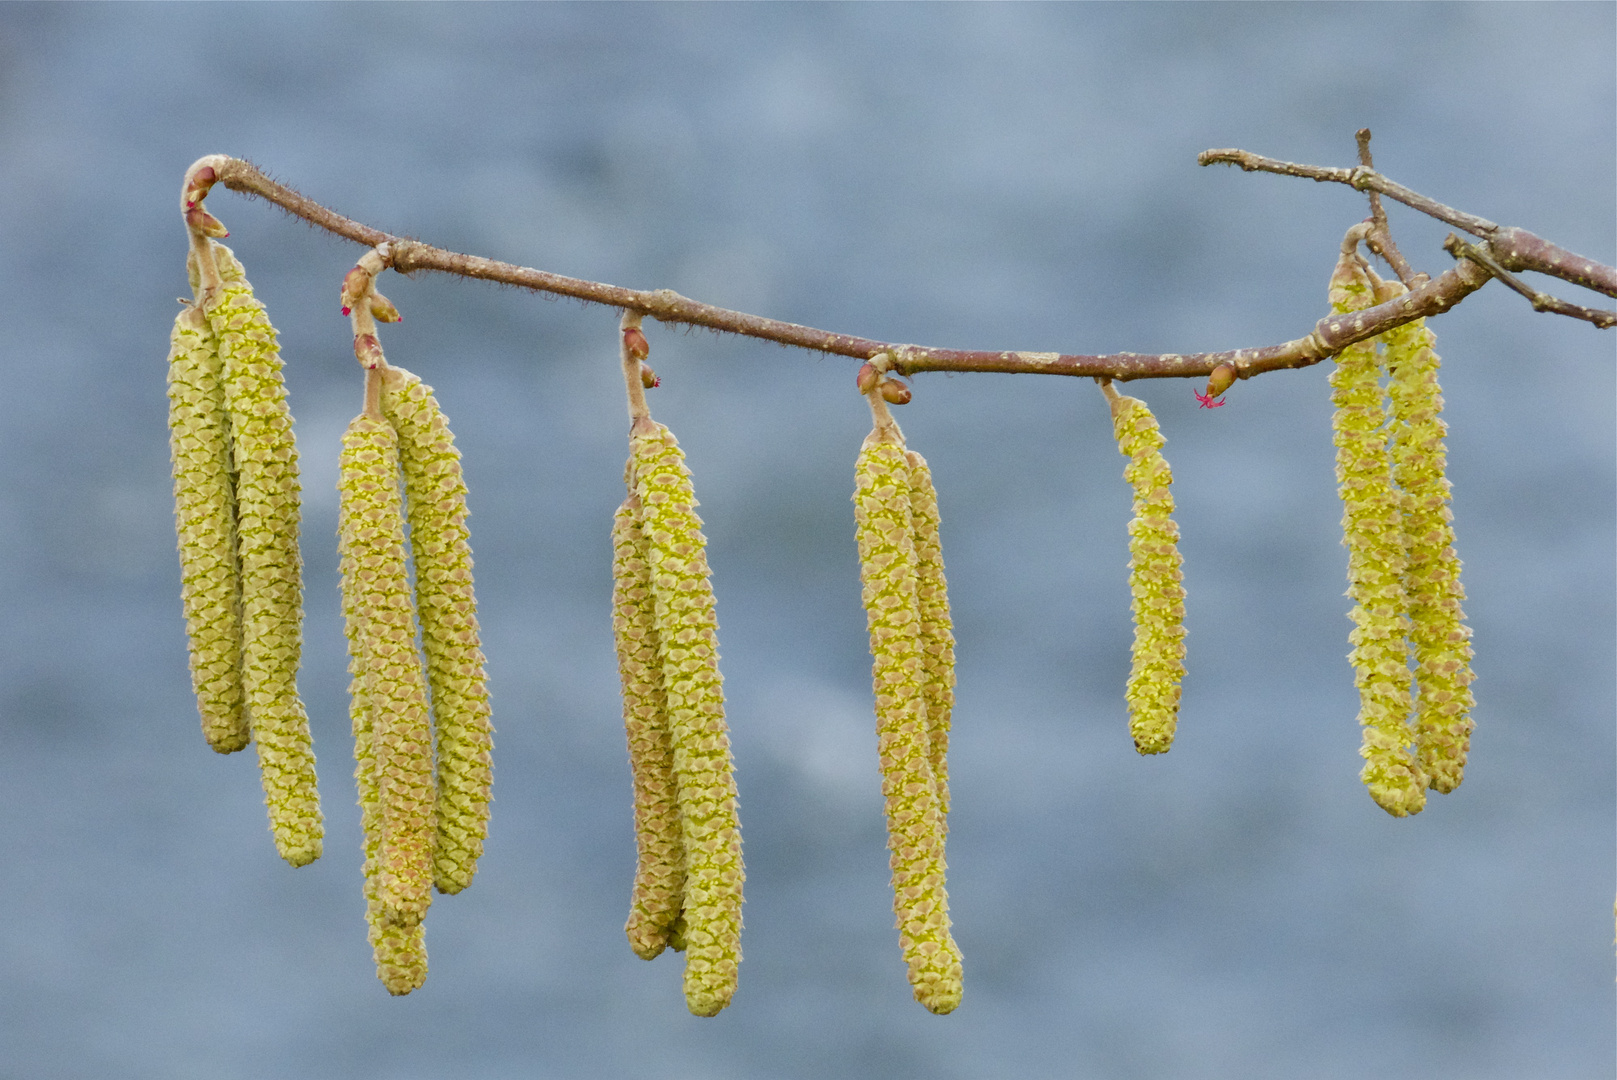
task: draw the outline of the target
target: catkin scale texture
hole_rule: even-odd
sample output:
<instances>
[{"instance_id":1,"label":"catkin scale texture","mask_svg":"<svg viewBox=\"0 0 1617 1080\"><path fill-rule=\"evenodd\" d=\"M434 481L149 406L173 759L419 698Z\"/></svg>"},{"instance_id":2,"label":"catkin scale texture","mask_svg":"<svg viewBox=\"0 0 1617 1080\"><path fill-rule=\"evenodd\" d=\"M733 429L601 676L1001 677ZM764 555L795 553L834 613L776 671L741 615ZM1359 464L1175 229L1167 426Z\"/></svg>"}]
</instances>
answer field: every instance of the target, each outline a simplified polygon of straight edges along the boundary
<instances>
[{"instance_id":1,"label":"catkin scale texture","mask_svg":"<svg viewBox=\"0 0 1617 1080\"><path fill-rule=\"evenodd\" d=\"M367 728L379 819L375 863L369 878L382 921L406 928L420 922L431 902L436 797L426 687L416 646L416 623L405 563L404 524L399 487L398 439L386 420L362 415L354 419L344 437L339 472L339 548L342 559L344 608L348 615L351 667L360 689L353 706L366 717L354 726Z\"/></svg>"},{"instance_id":2,"label":"catkin scale texture","mask_svg":"<svg viewBox=\"0 0 1617 1080\"><path fill-rule=\"evenodd\" d=\"M716 619L703 538L688 470L675 438L660 424L631 436L631 463L641 518L671 741L686 864L682 918L686 960L684 987L688 1008L696 1015L713 1016L728 1004L735 990L739 964L743 870L736 792L717 663Z\"/></svg>"},{"instance_id":3,"label":"catkin scale texture","mask_svg":"<svg viewBox=\"0 0 1617 1080\"><path fill-rule=\"evenodd\" d=\"M932 765L932 729L927 716L927 666L923 658L922 609L918 593L911 464L902 446L872 433L856 461L855 512L862 584L873 662L872 672L896 922L915 1000L936 1014L948 1013L958 1005L962 994L962 961L951 934L945 885L944 826L941 792Z\"/></svg>"},{"instance_id":4,"label":"catkin scale texture","mask_svg":"<svg viewBox=\"0 0 1617 1080\"><path fill-rule=\"evenodd\" d=\"M660 644L651 592L649 556L639 522L640 504L633 494L616 511L613 530L614 572L613 621L623 699L623 712L633 785L638 864L625 931L634 952L645 960L656 958L670 942L670 934L680 913L684 894L685 861L678 795L660 656Z\"/></svg>"},{"instance_id":5,"label":"catkin scale texture","mask_svg":"<svg viewBox=\"0 0 1617 1080\"><path fill-rule=\"evenodd\" d=\"M910 468L910 499L913 542L916 554L916 589L919 617L919 649L924 674L923 693L926 707L929 738L929 758L936 788L941 822L946 832L950 798L948 782L947 754L954 698L955 676L954 640L941 550L938 502L929 467L922 455L910 450L905 455Z\"/></svg>"},{"instance_id":6,"label":"catkin scale texture","mask_svg":"<svg viewBox=\"0 0 1617 1080\"><path fill-rule=\"evenodd\" d=\"M1124 691L1130 714L1130 732L1139 754L1154 754L1169 751L1174 737L1184 669L1184 594L1177 525L1172 519L1171 472L1160 451L1165 442L1157 422L1143 401L1123 396L1113 406L1114 432L1121 453L1130 459L1123 473L1134 491L1134 515L1130 523L1130 586L1135 626L1131 671Z\"/></svg>"},{"instance_id":7,"label":"catkin scale texture","mask_svg":"<svg viewBox=\"0 0 1617 1080\"><path fill-rule=\"evenodd\" d=\"M1336 473L1343 510L1344 545L1349 549L1349 595L1354 599L1351 661L1360 695L1359 721L1363 730L1361 778L1375 802L1398 818L1424 809L1427 780L1412 750L1415 737L1409 725L1411 672L1408 668L1403 501L1395 487L1387 449L1387 419L1374 344L1362 341L1339 352L1331 376ZM1334 313L1350 313L1375 303L1375 289L1366 269L1351 255L1341 257L1331 279L1330 300Z\"/></svg>"},{"instance_id":8,"label":"catkin scale texture","mask_svg":"<svg viewBox=\"0 0 1617 1080\"><path fill-rule=\"evenodd\" d=\"M1386 364L1391 374L1387 390L1391 416L1390 452L1395 480L1402 493L1406 564L1404 582L1410 627L1409 646L1415 662L1416 694L1414 724L1420 764L1432 789L1448 794L1461 784L1473 723L1469 715L1473 705L1470 635L1461 605L1460 561L1455 553L1446 465L1445 433L1434 336L1422 318L1383 334ZM1393 283L1394 296L1406 290Z\"/></svg>"},{"instance_id":9,"label":"catkin scale texture","mask_svg":"<svg viewBox=\"0 0 1617 1080\"><path fill-rule=\"evenodd\" d=\"M205 740L219 754L242 750L250 742L250 728L243 706L241 659L240 578L236 555L235 492L221 362L213 332L201 310L187 304L178 315L172 332L168 368L168 392L176 523L182 575L182 603L188 631L191 674Z\"/></svg>"},{"instance_id":10,"label":"catkin scale texture","mask_svg":"<svg viewBox=\"0 0 1617 1080\"><path fill-rule=\"evenodd\" d=\"M236 474L237 542L241 580L243 689L253 738L256 744L272 831L280 855L295 867L320 856L323 833L309 725L295 684L301 649L302 587L298 546L299 488L296 451L275 331L228 247L210 245L223 283L216 295L205 298L204 309L218 343Z\"/></svg>"},{"instance_id":11,"label":"catkin scale texture","mask_svg":"<svg viewBox=\"0 0 1617 1080\"><path fill-rule=\"evenodd\" d=\"M415 574L415 593L435 726L437 799L434 879L439 892L456 893L471 883L487 835L491 781L492 723L473 587L466 490L459 456L446 420L430 388L404 369L392 368L385 373L380 408L397 433L399 458L403 472Z\"/></svg>"}]
</instances>

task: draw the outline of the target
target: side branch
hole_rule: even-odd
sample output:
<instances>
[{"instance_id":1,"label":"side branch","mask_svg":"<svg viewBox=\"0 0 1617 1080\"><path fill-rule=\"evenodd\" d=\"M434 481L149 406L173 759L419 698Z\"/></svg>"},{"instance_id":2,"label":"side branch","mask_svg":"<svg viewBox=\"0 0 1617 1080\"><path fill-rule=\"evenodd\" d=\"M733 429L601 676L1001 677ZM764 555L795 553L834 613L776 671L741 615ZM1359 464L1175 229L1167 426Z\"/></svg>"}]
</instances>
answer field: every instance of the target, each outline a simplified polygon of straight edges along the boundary
<instances>
[{"instance_id":1,"label":"side branch","mask_svg":"<svg viewBox=\"0 0 1617 1080\"><path fill-rule=\"evenodd\" d=\"M227 188L267 200L311 224L371 248L388 244L393 268L402 273L427 270L513 285L648 315L664 323L685 324L868 361L884 353L891 357L889 369L904 376L926 371L1047 374L1118 379L1205 377L1220 365L1231 365L1242 379L1268 371L1311 366L1354 343L1416 319L1445 311L1490 279L1489 271L1468 260L1395 300L1349 315L1322 318L1307 336L1267 347L1186 354L1065 354L1049 352L954 350L886 342L835 333L722 308L684 297L670 290L634 290L453 252L371 228L343 216L274 181L248 162L219 155L203 159Z\"/></svg>"},{"instance_id":2,"label":"side branch","mask_svg":"<svg viewBox=\"0 0 1617 1080\"><path fill-rule=\"evenodd\" d=\"M1378 192L1427 215L1489 241L1496 260L1508 271L1537 271L1617 298L1617 268L1577 255L1524 229L1501 226L1482 217L1462 212L1400 185L1366 166L1350 168L1315 166L1282 161L1237 149L1210 149L1197 156L1200 165L1227 164L1240 167L1244 171L1262 171L1325 182L1341 183L1360 191Z\"/></svg>"}]
</instances>

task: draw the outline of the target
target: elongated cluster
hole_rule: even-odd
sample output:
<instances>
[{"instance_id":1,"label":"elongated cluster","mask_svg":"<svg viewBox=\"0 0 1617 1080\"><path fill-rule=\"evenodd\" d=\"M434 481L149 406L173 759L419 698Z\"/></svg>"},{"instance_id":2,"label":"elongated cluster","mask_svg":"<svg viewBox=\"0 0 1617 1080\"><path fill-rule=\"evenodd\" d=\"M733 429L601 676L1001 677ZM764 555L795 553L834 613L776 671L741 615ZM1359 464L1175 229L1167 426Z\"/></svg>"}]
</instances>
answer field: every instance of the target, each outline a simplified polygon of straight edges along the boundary
<instances>
[{"instance_id":1,"label":"elongated cluster","mask_svg":"<svg viewBox=\"0 0 1617 1080\"><path fill-rule=\"evenodd\" d=\"M1376 803L1395 817L1419 812L1424 806L1427 780L1414 751L1415 735L1409 724L1411 680L1406 640L1409 633L1404 577L1406 565L1402 493L1396 487L1388 451L1387 420L1374 341L1365 341L1341 350L1331 376L1336 473L1343 509L1344 544L1349 549L1349 594L1355 602L1350 656L1360 697L1359 721L1363 728L1362 779ZM1373 305L1376 291L1367 269L1351 252L1340 259L1331 280L1330 297L1333 311L1342 315Z\"/></svg>"},{"instance_id":2,"label":"elongated cluster","mask_svg":"<svg viewBox=\"0 0 1617 1080\"><path fill-rule=\"evenodd\" d=\"M187 304L177 316L172 334L168 370L168 388L176 518L182 573L182 597L190 644L190 666L205 739L217 753L241 750L250 742L250 727L243 703L241 660L240 577L237 563L235 488L220 357L213 331L200 309Z\"/></svg>"},{"instance_id":3,"label":"elongated cluster","mask_svg":"<svg viewBox=\"0 0 1617 1080\"><path fill-rule=\"evenodd\" d=\"M855 512L863 594L873 660L872 669L896 919L914 998L933 1013L947 1014L959 1004L963 991L961 954L951 935L945 879L947 772L945 762L953 682L953 647L937 531L937 509L929 472L919 455L907 454L895 426L877 428L865 442L856 464Z\"/></svg>"},{"instance_id":4,"label":"elongated cluster","mask_svg":"<svg viewBox=\"0 0 1617 1080\"><path fill-rule=\"evenodd\" d=\"M487 834L491 778L492 724L473 588L465 483L453 436L430 388L404 369L386 370L380 404L383 415L396 431L405 488L416 582L416 600L431 696L436 756L436 837L433 850L434 879L439 892L456 893L471 883Z\"/></svg>"},{"instance_id":5,"label":"elongated cluster","mask_svg":"<svg viewBox=\"0 0 1617 1080\"><path fill-rule=\"evenodd\" d=\"M280 855L296 867L320 857L323 834L309 724L295 684L301 649L301 562L298 549L299 493L297 458L275 332L230 249L203 239L191 257L190 272L199 303L177 319L170 352L170 414L178 530L193 679L206 738L215 751L230 752L256 741L272 834Z\"/></svg>"},{"instance_id":6,"label":"elongated cluster","mask_svg":"<svg viewBox=\"0 0 1617 1080\"><path fill-rule=\"evenodd\" d=\"M634 782L639 864L626 932L636 953L650 960L668 946L686 951L684 990L690 1012L712 1017L731 1001L739 966L743 870L737 799L719 676L714 601L690 476L677 442L666 428L643 418L634 425L627 476L630 493L614 520L614 623L624 695L624 714Z\"/></svg>"},{"instance_id":7,"label":"elongated cluster","mask_svg":"<svg viewBox=\"0 0 1617 1080\"><path fill-rule=\"evenodd\" d=\"M1419 761L1432 789L1448 794L1461 784L1473 723L1468 715L1473 705L1470 635L1461 606L1465 594L1459 579L1461 564L1455 552L1443 437L1447 429L1440 416L1443 402L1438 381L1439 359L1434 350L1435 338L1422 318L1384 334L1391 419L1390 449L1394 479L1402 493L1406 564L1404 582L1416 683L1414 729L1418 743ZM1394 282L1395 294L1405 290Z\"/></svg>"},{"instance_id":8,"label":"elongated cluster","mask_svg":"<svg viewBox=\"0 0 1617 1080\"><path fill-rule=\"evenodd\" d=\"M427 970L422 924L434 886L443 893L458 892L471 882L487 831L492 731L472 586L465 485L452 436L430 389L408 372L381 366L368 372L367 411L354 419L344 437L339 476L339 540L344 614L349 645L356 780L364 827L367 918L379 977L391 993L405 995L423 983ZM413 588L407 567L413 556L415 574Z\"/></svg>"},{"instance_id":9,"label":"elongated cluster","mask_svg":"<svg viewBox=\"0 0 1617 1080\"><path fill-rule=\"evenodd\" d=\"M654 605L651 596L650 565L640 524L640 503L632 493L615 514L613 531L614 627L623 697L623 711L632 773L637 854L637 869L625 931L634 952L645 960L656 958L670 943L670 934L679 916L684 893L685 857L678 797Z\"/></svg>"},{"instance_id":10,"label":"elongated cluster","mask_svg":"<svg viewBox=\"0 0 1617 1080\"><path fill-rule=\"evenodd\" d=\"M1112 403L1114 430L1120 452L1130 460L1123 473L1133 490L1133 517L1129 526L1131 604L1135 625L1131 671L1124 691L1130 714L1130 732L1139 754L1154 754L1169 751L1174 737L1184 671L1184 594L1177 525L1172 519L1171 471L1160 451L1165 442L1158 424L1143 401L1119 395Z\"/></svg>"},{"instance_id":11,"label":"elongated cluster","mask_svg":"<svg viewBox=\"0 0 1617 1080\"><path fill-rule=\"evenodd\" d=\"M344 437L339 476L341 502L339 529L342 579L352 673L360 688L353 704L369 716L354 727L368 727L377 793L376 815L380 829L373 877L379 919L404 927L420 922L430 904L436 804L430 717L422 665L416 649L416 615L407 573L397 436L387 421L362 414L353 421Z\"/></svg>"}]
</instances>

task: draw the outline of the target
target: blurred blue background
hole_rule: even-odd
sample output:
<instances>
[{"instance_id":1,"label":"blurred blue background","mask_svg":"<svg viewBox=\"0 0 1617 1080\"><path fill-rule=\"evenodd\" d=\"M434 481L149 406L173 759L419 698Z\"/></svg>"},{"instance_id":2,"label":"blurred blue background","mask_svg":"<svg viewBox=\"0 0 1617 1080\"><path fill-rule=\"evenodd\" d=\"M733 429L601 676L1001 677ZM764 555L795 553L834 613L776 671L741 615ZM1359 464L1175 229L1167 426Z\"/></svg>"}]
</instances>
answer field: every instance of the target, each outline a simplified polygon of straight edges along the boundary
<instances>
[{"instance_id":1,"label":"blurred blue background","mask_svg":"<svg viewBox=\"0 0 1617 1080\"><path fill-rule=\"evenodd\" d=\"M175 202L183 168L205 152L241 155L350 217L443 246L886 340L978 348L1189 351L1273 343L1303 334L1322 313L1336 243L1367 208L1349 189L1194 165L1200 149L1233 146L1309 163L1351 165L1361 125L1389 176L1449 203L1613 262L1617 10L1610 4L876 6L1 5L0 12L0 646L0 1078L849 1077L1592 1077L1613 1071L1614 338L1491 286L1434 324L1445 367L1455 517L1476 646L1477 729L1465 785L1411 820L1391 820L1362 791L1324 367L1239 384L1222 410L1197 411L1188 382L1135 383L1168 435L1188 578L1189 666L1177 747L1141 760L1126 735L1128 492L1100 393L1086 380L924 375L899 419L937 476L960 655L949 886L968 987L960 1011L940 1020L911 1002L893 929L851 511L852 461L869 422L848 361L650 324L656 412L686 447L711 542L749 876L740 993L717 1020L685 1013L678 958L638 961L621 935L635 853L609 618L609 531L627 444L612 312L441 277L382 282L408 321L383 333L389 358L435 385L465 456L498 737L493 833L474 889L433 906L427 986L396 1001L375 980L364 931L334 536L337 440L362 395L336 287L360 250L220 189L210 201L281 333L304 473L307 640L301 683L314 728L328 832L324 859L295 872L274 857L252 754L218 758L201 741L187 675L172 526L163 364L186 248ZM1393 207L1394 230L1417 267L1441 271L1444 227Z\"/></svg>"}]
</instances>

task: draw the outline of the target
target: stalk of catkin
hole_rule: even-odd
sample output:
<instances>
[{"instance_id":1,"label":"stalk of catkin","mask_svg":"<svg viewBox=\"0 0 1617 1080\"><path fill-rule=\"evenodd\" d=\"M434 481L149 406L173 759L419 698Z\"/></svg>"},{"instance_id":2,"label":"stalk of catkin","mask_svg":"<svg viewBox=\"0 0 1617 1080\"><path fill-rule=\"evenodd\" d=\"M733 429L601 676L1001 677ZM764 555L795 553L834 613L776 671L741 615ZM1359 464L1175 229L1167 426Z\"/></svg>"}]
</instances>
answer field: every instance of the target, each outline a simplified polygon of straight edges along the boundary
<instances>
[{"instance_id":1,"label":"stalk of catkin","mask_svg":"<svg viewBox=\"0 0 1617 1080\"><path fill-rule=\"evenodd\" d=\"M1388 389L1392 420L1390 446L1394 479L1401 490L1407 564L1404 575L1416 684L1414 729L1419 749L1419 761L1432 789L1448 794L1461 784L1473 723L1469 715L1473 705L1470 635L1461 606L1465 594L1459 579L1461 564L1455 552L1443 436L1448 428L1441 418L1443 401L1438 381L1439 359L1434 350L1435 338L1422 318L1384 333L1386 365L1391 373ZM1393 297L1407 290L1395 281L1387 292Z\"/></svg>"},{"instance_id":2,"label":"stalk of catkin","mask_svg":"<svg viewBox=\"0 0 1617 1080\"><path fill-rule=\"evenodd\" d=\"M1395 489L1387 446L1386 417L1374 343L1366 340L1339 352L1331 376L1336 473L1343 505L1344 544L1349 549L1349 595L1354 599L1351 661L1360 695L1359 721L1363 728L1361 779L1378 805L1397 818L1421 811L1428 782L1411 749L1415 736L1409 725L1411 677L1406 643L1404 526L1401 494ZM1329 293L1333 312L1344 315L1373 305L1376 291L1367 268L1350 252L1344 252L1333 273Z\"/></svg>"},{"instance_id":3,"label":"stalk of catkin","mask_svg":"<svg viewBox=\"0 0 1617 1080\"><path fill-rule=\"evenodd\" d=\"M736 792L717 663L716 620L705 549L689 474L676 440L666 428L648 421L631 435L631 456L661 661L686 864L682 918L686 958L684 989L688 1007L695 1015L712 1016L726 1006L734 993L741 956L740 943L743 870Z\"/></svg>"},{"instance_id":4,"label":"stalk of catkin","mask_svg":"<svg viewBox=\"0 0 1617 1080\"><path fill-rule=\"evenodd\" d=\"M221 363L215 336L201 310L189 304L178 313L172 333L168 367L168 392L176 523L182 575L182 599L189 640L190 666L204 737L217 753L242 750L250 741L250 728L243 706L241 659L242 641L240 581L236 545L236 501Z\"/></svg>"},{"instance_id":5,"label":"stalk of catkin","mask_svg":"<svg viewBox=\"0 0 1617 1080\"><path fill-rule=\"evenodd\" d=\"M1131 603L1135 624L1131 671L1124 691L1130 714L1130 733L1140 755L1168 752L1175 734L1184 668L1184 594L1177 525L1173 520L1172 474L1160 451L1166 440L1144 401L1120 395L1111 402L1114 430L1120 452L1130 460L1123 473L1133 490L1133 517L1129 525Z\"/></svg>"},{"instance_id":6,"label":"stalk of catkin","mask_svg":"<svg viewBox=\"0 0 1617 1080\"><path fill-rule=\"evenodd\" d=\"M941 796L932 764L932 727L928 719L927 666L923 659L922 612L918 591L914 514L912 507L913 468L899 440L880 429L865 440L856 464L855 511L863 593L873 659L873 680L896 919L913 994L931 1013L946 1014L958 1005L963 991L961 955L951 935L945 881L944 826Z\"/></svg>"},{"instance_id":7,"label":"stalk of catkin","mask_svg":"<svg viewBox=\"0 0 1617 1080\"><path fill-rule=\"evenodd\" d=\"M382 921L404 927L420 922L431 902L435 798L429 713L421 662L416 649L416 621L405 567L404 526L399 487L398 440L387 420L363 414L353 420L344 436L339 475L339 548L344 572L342 583L353 671L362 691L353 704L369 721L355 720L355 727L368 727L376 781L379 824L375 867L370 877Z\"/></svg>"},{"instance_id":8,"label":"stalk of catkin","mask_svg":"<svg viewBox=\"0 0 1617 1080\"><path fill-rule=\"evenodd\" d=\"M612 537L614 553L613 621L623 699L623 713L632 775L637 853L637 869L625 931L634 952L643 959L652 960L668 946L671 931L680 913L684 894L685 858L677 785L650 575L650 561L640 523L640 503L632 493L616 512Z\"/></svg>"},{"instance_id":9,"label":"stalk of catkin","mask_svg":"<svg viewBox=\"0 0 1617 1080\"><path fill-rule=\"evenodd\" d=\"M404 369L392 368L383 373L382 412L397 432L407 500L416 594L435 727L437 796L434 877L439 892L456 893L470 884L487 835L491 778L492 724L474 595L465 482L450 428L429 387Z\"/></svg>"},{"instance_id":10,"label":"stalk of catkin","mask_svg":"<svg viewBox=\"0 0 1617 1080\"><path fill-rule=\"evenodd\" d=\"M929 735L929 757L937 793L940 822L946 834L950 803L947 757L955 684L954 640L941 549L937 498L929 467L922 455L910 450L905 455L910 468L910 502L916 563L916 590L919 614L919 648L924 675L923 688Z\"/></svg>"},{"instance_id":11,"label":"stalk of catkin","mask_svg":"<svg viewBox=\"0 0 1617 1080\"><path fill-rule=\"evenodd\" d=\"M205 311L218 342L236 473L237 539L241 581L243 644L243 687L253 739L256 743L271 827L279 854L293 866L308 864L321 854L323 834L309 724L295 684L301 649L302 587L298 546L299 488L296 451L276 335L230 249L212 242L209 247L223 283L216 295L205 299Z\"/></svg>"}]
</instances>

